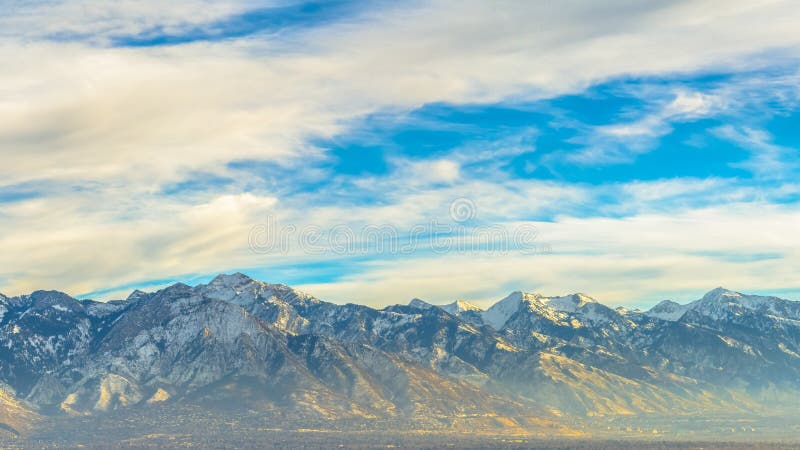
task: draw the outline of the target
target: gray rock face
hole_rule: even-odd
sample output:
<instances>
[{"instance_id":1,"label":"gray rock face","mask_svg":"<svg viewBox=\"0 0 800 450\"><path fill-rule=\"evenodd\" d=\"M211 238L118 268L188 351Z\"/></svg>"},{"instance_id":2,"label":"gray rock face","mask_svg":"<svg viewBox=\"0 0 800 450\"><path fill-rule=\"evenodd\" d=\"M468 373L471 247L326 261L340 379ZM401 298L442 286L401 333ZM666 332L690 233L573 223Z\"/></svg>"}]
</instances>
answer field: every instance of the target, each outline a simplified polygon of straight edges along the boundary
<instances>
[{"instance_id":1,"label":"gray rock face","mask_svg":"<svg viewBox=\"0 0 800 450\"><path fill-rule=\"evenodd\" d=\"M270 409L300 416L370 420L381 418L482 414L548 415L545 411L573 414L629 414L710 411L738 412L753 408L796 411L800 380L800 303L769 297L758 297L717 289L687 306L665 301L646 312L611 309L583 294L552 298L517 291L485 311L461 301L439 307L419 300L378 310L363 306L330 304L284 285L262 283L241 274L220 275L208 284L191 287L180 283L154 293L135 292L125 301L102 303L76 300L62 293L38 291L25 297L0 297L0 380L21 399L54 413L87 414L164 402L188 402Z\"/></svg>"}]
</instances>

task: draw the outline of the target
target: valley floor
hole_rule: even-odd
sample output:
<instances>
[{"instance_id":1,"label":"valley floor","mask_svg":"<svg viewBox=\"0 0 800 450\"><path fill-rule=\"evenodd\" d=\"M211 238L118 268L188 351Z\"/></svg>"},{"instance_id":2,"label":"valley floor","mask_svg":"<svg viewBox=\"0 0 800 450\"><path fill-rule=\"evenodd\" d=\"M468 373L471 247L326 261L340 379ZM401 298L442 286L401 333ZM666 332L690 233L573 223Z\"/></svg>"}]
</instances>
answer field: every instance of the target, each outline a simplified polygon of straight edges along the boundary
<instances>
[{"instance_id":1,"label":"valley floor","mask_svg":"<svg viewBox=\"0 0 800 450\"><path fill-rule=\"evenodd\" d=\"M100 435L87 440L33 438L0 440L0 448L8 449L144 449L181 448L204 449L366 449L389 448L420 449L549 449L567 450L612 449L618 450L697 449L709 450L713 449L728 450L760 449L771 450L800 448L800 443L780 442L673 441L630 439L532 439L523 437L425 433L390 433L372 432L348 433L304 430L300 431L268 431L220 434L149 434L118 439L110 435Z\"/></svg>"},{"instance_id":2,"label":"valley floor","mask_svg":"<svg viewBox=\"0 0 800 450\"><path fill-rule=\"evenodd\" d=\"M362 449L380 448L443 449L447 448L542 449L794 449L800 448L800 424L792 418L685 418L598 418L569 424L577 435L572 437L556 436L555 431L539 430L526 434L517 430L497 428L475 429L470 432L443 427L439 429L387 431L401 428L402 424L386 423L378 427L354 423L326 422L305 422L302 428L296 425L278 428L277 423L256 412L219 415L199 408L179 411L165 408L143 413L110 414L106 417L81 417L50 419L24 437L0 436L0 449L145 449L168 448L219 449L326 449L339 448Z\"/></svg>"}]
</instances>

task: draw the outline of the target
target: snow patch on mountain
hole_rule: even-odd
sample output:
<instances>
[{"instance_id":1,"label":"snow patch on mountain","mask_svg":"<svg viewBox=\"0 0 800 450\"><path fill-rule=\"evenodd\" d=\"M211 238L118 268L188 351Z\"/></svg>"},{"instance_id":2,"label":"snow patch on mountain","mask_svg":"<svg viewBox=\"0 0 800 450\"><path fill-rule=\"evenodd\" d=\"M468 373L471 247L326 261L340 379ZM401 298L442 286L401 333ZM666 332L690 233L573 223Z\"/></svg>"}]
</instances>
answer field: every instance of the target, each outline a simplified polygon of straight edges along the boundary
<instances>
[{"instance_id":1,"label":"snow patch on mountain","mask_svg":"<svg viewBox=\"0 0 800 450\"><path fill-rule=\"evenodd\" d=\"M107 302L83 301L84 308L89 316L100 318L106 317L122 310L129 305L129 301L113 301Z\"/></svg>"},{"instance_id":2,"label":"snow patch on mountain","mask_svg":"<svg viewBox=\"0 0 800 450\"><path fill-rule=\"evenodd\" d=\"M385 312L382 316L376 319L373 323L373 330L376 334L380 335L384 334L388 331L398 328L413 322L420 317L419 315L395 313L393 312Z\"/></svg>"},{"instance_id":3,"label":"snow patch on mountain","mask_svg":"<svg viewBox=\"0 0 800 450\"><path fill-rule=\"evenodd\" d=\"M536 296L536 299L543 304L558 311L572 313L576 312L579 308L589 303L596 303L596 300L582 293L578 293L566 296L546 297Z\"/></svg>"},{"instance_id":4,"label":"snow patch on mountain","mask_svg":"<svg viewBox=\"0 0 800 450\"><path fill-rule=\"evenodd\" d=\"M0 294L0 321L1 323L3 319L8 310L7 303L8 305L8 297L7 297L2 294Z\"/></svg>"},{"instance_id":5,"label":"snow patch on mountain","mask_svg":"<svg viewBox=\"0 0 800 450\"><path fill-rule=\"evenodd\" d=\"M584 303L576 310L576 314L583 318L583 319L596 324L612 322L618 319L625 320L619 312L599 303L593 301ZM631 321L625 321L629 323Z\"/></svg>"}]
</instances>

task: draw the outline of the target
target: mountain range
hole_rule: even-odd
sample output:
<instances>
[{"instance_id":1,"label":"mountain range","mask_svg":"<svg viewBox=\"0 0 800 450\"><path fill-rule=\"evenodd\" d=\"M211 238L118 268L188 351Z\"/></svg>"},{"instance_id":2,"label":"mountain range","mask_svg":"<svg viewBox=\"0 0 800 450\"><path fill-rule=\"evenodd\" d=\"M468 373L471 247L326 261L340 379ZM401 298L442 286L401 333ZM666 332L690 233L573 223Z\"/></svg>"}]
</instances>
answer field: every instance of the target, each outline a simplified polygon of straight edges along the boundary
<instances>
[{"instance_id":1,"label":"mountain range","mask_svg":"<svg viewBox=\"0 0 800 450\"><path fill-rule=\"evenodd\" d=\"M238 273L218 276L209 283L192 287L179 283L152 293L136 291L125 300L105 302L78 300L58 291L38 291L18 297L0 296L0 430L23 434L53 420L192 408L217 411L254 411L277 427L314 423L334 428L475 431L487 430L576 436L626 418L640 420L728 417L778 417L796 424L800 406L800 302L715 289L688 305L665 300L647 311L608 307L583 294L554 297L515 291L486 310L460 300L440 307L418 299L380 309L359 305L329 303L284 285L263 283Z\"/></svg>"}]
</instances>

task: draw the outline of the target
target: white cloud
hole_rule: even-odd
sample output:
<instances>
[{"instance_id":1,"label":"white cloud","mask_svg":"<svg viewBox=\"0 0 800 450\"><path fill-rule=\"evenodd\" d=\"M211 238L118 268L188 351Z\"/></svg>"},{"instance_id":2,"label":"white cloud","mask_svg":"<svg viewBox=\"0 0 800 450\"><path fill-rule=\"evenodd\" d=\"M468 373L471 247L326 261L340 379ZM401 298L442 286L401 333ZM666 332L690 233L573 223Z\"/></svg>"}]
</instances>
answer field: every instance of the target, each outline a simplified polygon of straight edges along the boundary
<instances>
[{"instance_id":1,"label":"white cloud","mask_svg":"<svg viewBox=\"0 0 800 450\"><path fill-rule=\"evenodd\" d=\"M64 290L78 294L98 289L176 275L222 271L231 266L242 266L252 262L253 254L248 251L247 241L250 228L274 209L275 199L247 194L214 198L205 203L192 206L166 201L156 201L142 197L111 210L96 207L106 200L107 192L99 195L87 191L77 198L47 198L8 205L0 218L0 228L14 232L0 234L0 245L4 250L0 255L0 267L4 268L4 291L16 294L47 288ZM128 212L128 216L120 217L122 211Z\"/></svg>"},{"instance_id":2,"label":"white cloud","mask_svg":"<svg viewBox=\"0 0 800 450\"><path fill-rule=\"evenodd\" d=\"M176 172L197 167L211 168L234 158L262 158L286 160L309 152L307 137L341 132L347 120L383 108L409 109L430 102L483 102L510 98L552 96L606 78L626 74L650 74L736 65L752 54L778 48L791 53L800 40L791 18L799 13L790 3L702 2L651 5L640 8L623 3L628 12L578 2L553 9L542 4L463 2L456 9L448 2L435 2L328 26L301 33L288 44L260 37L210 44L200 43L167 48L111 49L72 43L25 41L6 36L0 52L9 70L0 75L0 124L0 154L13 157L14 163L0 168L0 174L11 181L34 177L105 178L127 176L122 169L132 167L155 181L176 176ZM151 5L108 10L90 23L136 22L137 11L161 10ZM24 35L27 30L58 26L44 13L28 16L23 24L6 28ZM144 21L148 25L187 16L184 7ZM64 2L59 24L81 15L82 7ZM433 21L432 17L449 17L446 25Z\"/></svg>"},{"instance_id":3,"label":"white cloud","mask_svg":"<svg viewBox=\"0 0 800 450\"><path fill-rule=\"evenodd\" d=\"M674 100L666 107L665 115L669 117L703 117L708 115L713 109L714 105L719 100L710 95L699 92L692 92L683 90L678 92Z\"/></svg>"},{"instance_id":4,"label":"white cloud","mask_svg":"<svg viewBox=\"0 0 800 450\"><path fill-rule=\"evenodd\" d=\"M410 260L386 260L374 263L366 272L353 274L340 281L303 285L303 289L321 296L337 300L382 305L420 297L443 303L458 298L474 299L486 307L509 291L520 289L552 295L576 292L585 292L608 304L646 306L666 298L690 300L719 285L745 291L765 291L792 288L800 293L793 267L800 263L800 239L792 239L794 229L800 224L800 215L794 209L761 204L739 204L675 214L663 214L617 219L608 218L586 219L564 218L554 223L537 223L541 241L551 244L554 254L521 255L516 253L500 254L455 253L444 256L415 258Z\"/></svg>"},{"instance_id":5,"label":"white cloud","mask_svg":"<svg viewBox=\"0 0 800 450\"><path fill-rule=\"evenodd\" d=\"M635 303L661 297L692 295L720 284L737 289L776 289L795 286L790 269L800 263L800 241L791 238L800 218L795 208L726 199L726 206L707 208L663 208L665 200L712 190L711 202L719 191L726 196L723 181L639 182L601 190L533 181L517 181L506 186L470 179L448 189L396 192L387 204L321 208L304 204L284 204L274 198L248 194L219 196L192 206L162 200L132 199L132 204L119 206L132 216L121 220L103 210L92 211L99 197L86 192L80 205L47 198L12 204L3 212L11 216L0 220L0 227L17 226L15 233L0 235L0 266L16 268L17 272L6 272L5 293L16 294L39 288L60 288L76 294L145 280L271 266L328 259L342 255L310 255L297 245L294 234L287 253L262 254L249 250L248 241L252 227L273 217L278 225L317 226L324 231L345 223L358 232L365 224L394 225L401 233L435 218L447 224L449 203L466 194L477 206L478 223L500 224L511 230L526 222L526 217L548 207L562 214L552 222L534 222L540 243L552 246L553 255L456 251L443 255L429 255L425 241L420 244L420 251L404 257L375 253L364 266L348 264L349 253L342 262L343 281L301 286L316 295L338 301L358 301L380 306L418 296L440 301L458 297L488 301L516 288L553 293L585 291L611 303ZM594 202L595 196L622 195L626 218L580 218L563 213ZM615 210L598 206L598 210L613 214ZM121 296L119 291L103 296Z\"/></svg>"},{"instance_id":6,"label":"white cloud","mask_svg":"<svg viewBox=\"0 0 800 450\"><path fill-rule=\"evenodd\" d=\"M31 8L1 3L6 13L0 21L0 151L0 179L5 186L28 181L65 187L45 197L4 205L0 215L0 279L9 294L46 286L81 292L143 280L247 266L260 261L245 249L249 227L277 208L290 220L406 223L446 212L447 201L467 195L496 216L579 207L594 197L585 188L551 183L461 179L463 162L452 155L427 164L413 163L387 179L364 179L364 185L377 182L385 188L386 201L379 206L323 207L303 198L288 206L273 192L241 196L214 191L192 199L164 197L160 189L193 173L230 174L227 162L258 158L294 169L298 178L308 177L309 164L326 156L308 138L346 132L353 121L375 111L406 111L431 102L473 103L552 97L616 76L673 74L682 71L750 69L765 62L753 56L773 51L795 62L800 44L800 10L790 1L619 2L615 3L567 2L555 6L539 2L419 2L312 29L282 35L153 48L105 48L111 37L158 29L178 33L249 7L239 2L122 2L104 5L86 2L51 2ZM683 92L667 105L667 117L703 115L714 101L700 93ZM528 273L499 264L492 270L477 285L497 285ZM448 186L435 190L408 182L412 172ZM464 265L465 274L440 287L453 289L481 274ZM418 272L419 291L442 279ZM548 286L569 285L570 278L553 276ZM648 133L645 123L616 134ZM649 237L645 230L624 228L633 236ZM76 39L62 42L50 38L66 33ZM316 180L331 174L312 173Z\"/></svg>"},{"instance_id":7,"label":"white cloud","mask_svg":"<svg viewBox=\"0 0 800 450\"><path fill-rule=\"evenodd\" d=\"M395 160L396 170L395 178L400 179L417 187L440 183L451 184L459 179L461 173L460 166L457 162L446 159L438 159L434 160L423 160L419 161L411 160Z\"/></svg>"}]
</instances>

